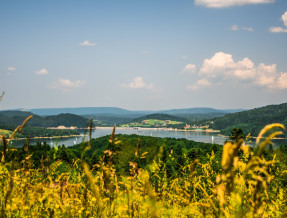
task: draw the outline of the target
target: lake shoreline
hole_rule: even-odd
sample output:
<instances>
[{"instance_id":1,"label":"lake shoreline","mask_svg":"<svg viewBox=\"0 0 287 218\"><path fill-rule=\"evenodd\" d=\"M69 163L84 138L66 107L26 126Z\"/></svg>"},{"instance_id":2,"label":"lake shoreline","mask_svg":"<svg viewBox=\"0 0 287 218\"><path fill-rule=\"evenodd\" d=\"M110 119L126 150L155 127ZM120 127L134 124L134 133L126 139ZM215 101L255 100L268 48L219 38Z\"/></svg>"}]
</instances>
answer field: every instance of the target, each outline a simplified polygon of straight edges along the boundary
<instances>
[{"instance_id":1,"label":"lake shoreline","mask_svg":"<svg viewBox=\"0 0 287 218\"><path fill-rule=\"evenodd\" d=\"M217 136L221 138L229 138L229 137L222 134L221 135L219 130L185 130L181 129L163 128L149 128L135 127L137 128L131 127L116 127L116 131L117 129L122 130L136 130L140 132L143 131L163 131L182 132L193 132L212 133L218 133ZM56 136L46 137L48 136L38 137L34 137L29 139L51 139L49 140L56 139L65 138L82 137L86 137L89 135L87 134L80 134L78 135L72 135ZM102 130L111 130L111 134L114 127L95 127L91 130L93 131L97 131L97 129ZM27 140L27 138L15 138L17 139L13 139L14 140ZM275 140L286 140L287 138L283 138L279 137L281 138L275 138ZM252 139L257 139L257 137L251 136ZM11 139L5 139L9 142ZM117 135L117 130L116 133Z\"/></svg>"},{"instance_id":2,"label":"lake shoreline","mask_svg":"<svg viewBox=\"0 0 287 218\"><path fill-rule=\"evenodd\" d=\"M79 137L83 137L88 135L81 134L79 135L71 135L57 136L53 136L49 137L45 136L46 137L42 136L44 137L33 137L29 139L50 139L65 138ZM13 140L25 140L28 138L14 138L16 139L12 139ZM10 139L5 139L9 142L11 139Z\"/></svg>"},{"instance_id":3,"label":"lake shoreline","mask_svg":"<svg viewBox=\"0 0 287 218\"><path fill-rule=\"evenodd\" d=\"M204 130L189 130L181 129L165 128L161 128L163 127L158 128L154 128L140 127L116 127L116 129L121 129L134 130L132 129L139 130L157 130L174 131L191 132L207 132L218 133L221 131L217 130L210 130L212 129ZM95 129L112 129L115 127L95 127Z\"/></svg>"}]
</instances>

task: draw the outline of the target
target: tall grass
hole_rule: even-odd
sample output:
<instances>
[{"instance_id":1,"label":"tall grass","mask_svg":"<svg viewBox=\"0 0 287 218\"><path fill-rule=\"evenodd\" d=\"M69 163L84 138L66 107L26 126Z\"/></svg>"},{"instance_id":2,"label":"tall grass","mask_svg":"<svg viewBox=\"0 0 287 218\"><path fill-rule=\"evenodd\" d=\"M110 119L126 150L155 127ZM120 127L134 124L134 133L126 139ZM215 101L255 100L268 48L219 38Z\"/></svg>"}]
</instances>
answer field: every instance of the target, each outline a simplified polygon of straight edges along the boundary
<instances>
[{"instance_id":1,"label":"tall grass","mask_svg":"<svg viewBox=\"0 0 287 218\"><path fill-rule=\"evenodd\" d=\"M185 166L180 167L180 176L172 179L167 177L167 167L161 160L161 151L147 170L140 168L139 160L145 157L146 153L142 153L139 138L135 151L135 161L130 163L130 176L119 176L116 172L113 159L118 155L116 148L119 142L115 134L115 126L109 141L109 149L96 165L90 166L81 159L76 160L70 165L62 161L56 161L48 165L43 164L52 161L41 159L41 168L33 169L27 141L25 149L27 156L20 164L14 161L6 162L6 157L9 147L7 140L2 136L3 145L2 158L0 166L0 201L1 217L283 217L287 215L286 204L287 189L274 181L281 176L275 166L276 156L269 162L264 157L264 149L285 127L280 124L272 124L267 126L261 131L257 140L257 148L253 151L242 139L226 143L223 149L221 167L219 172L214 169L214 153L208 154L208 162L204 164L200 163L197 159L191 162L187 158ZM23 128L28 119L15 130L13 136ZM90 147L90 143L83 151L88 152ZM172 150L169 157L172 158ZM197 173L200 167L201 173Z\"/></svg>"}]
</instances>

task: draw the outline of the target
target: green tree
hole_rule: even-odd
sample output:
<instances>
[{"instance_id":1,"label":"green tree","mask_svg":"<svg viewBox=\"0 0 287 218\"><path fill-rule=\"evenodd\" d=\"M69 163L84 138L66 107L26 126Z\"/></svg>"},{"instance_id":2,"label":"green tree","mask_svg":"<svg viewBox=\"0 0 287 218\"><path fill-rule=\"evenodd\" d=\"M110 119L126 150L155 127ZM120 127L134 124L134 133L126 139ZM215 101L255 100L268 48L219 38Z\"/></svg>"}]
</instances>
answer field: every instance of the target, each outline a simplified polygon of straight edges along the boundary
<instances>
[{"instance_id":1,"label":"green tree","mask_svg":"<svg viewBox=\"0 0 287 218\"><path fill-rule=\"evenodd\" d=\"M241 139L245 139L244 138L243 130L239 128L233 128L231 131L231 136L229 137L232 141L237 142Z\"/></svg>"}]
</instances>

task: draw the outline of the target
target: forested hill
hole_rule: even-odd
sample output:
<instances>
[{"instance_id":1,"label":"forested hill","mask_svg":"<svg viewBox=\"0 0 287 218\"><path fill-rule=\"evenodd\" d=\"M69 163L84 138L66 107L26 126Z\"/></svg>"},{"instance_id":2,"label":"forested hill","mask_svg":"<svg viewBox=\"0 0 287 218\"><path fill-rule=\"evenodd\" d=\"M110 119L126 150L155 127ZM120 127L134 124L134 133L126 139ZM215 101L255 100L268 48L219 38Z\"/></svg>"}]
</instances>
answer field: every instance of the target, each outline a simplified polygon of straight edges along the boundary
<instances>
[{"instance_id":1,"label":"forested hill","mask_svg":"<svg viewBox=\"0 0 287 218\"><path fill-rule=\"evenodd\" d=\"M35 114L43 116L52 115L56 115L60 114L67 113L78 115L87 115L106 114L130 114L134 112L120 108L114 107L81 107L77 108L48 108L36 109L32 109L29 111Z\"/></svg>"},{"instance_id":2,"label":"forested hill","mask_svg":"<svg viewBox=\"0 0 287 218\"><path fill-rule=\"evenodd\" d=\"M11 117L27 117L31 115L33 115L33 113L26 111L12 110L8 110L10 111L0 111L0 116Z\"/></svg>"},{"instance_id":3,"label":"forested hill","mask_svg":"<svg viewBox=\"0 0 287 218\"><path fill-rule=\"evenodd\" d=\"M249 133L253 136L257 136L260 131L265 125L273 123L281 123L287 126L287 103L277 105L271 105L263 107L231 114L227 114L223 117L220 117L213 119L213 124L210 124L213 129L217 129L222 131L222 133L226 134L230 134L231 128L235 127L243 129L245 134Z\"/></svg>"},{"instance_id":4,"label":"forested hill","mask_svg":"<svg viewBox=\"0 0 287 218\"><path fill-rule=\"evenodd\" d=\"M88 125L88 119L85 118L77 115L71 114L61 114L54 116L40 117L42 116L34 115L30 112L12 111L2 111L4 112L0 112L0 124L2 127L6 125L14 126L22 124L22 123L29 115L33 115L33 118L28 121L27 126L40 127L57 127L62 125L68 127L72 126L81 127L87 127Z\"/></svg>"},{"instance_id":5,"label":"forested hill","mask_svg":"<svg viewBox=\"0 0 287 218\"><path fill-rule=\"evenodd\" d=\"M162 120L167 120L183 122L188 122L188 120L182 117L179 117L171 115L159 113L155 113L157 114L152 114L140 117L133 120L133 122L141 122L145 120L153 119Z\"/></svg>"}]
</instances>

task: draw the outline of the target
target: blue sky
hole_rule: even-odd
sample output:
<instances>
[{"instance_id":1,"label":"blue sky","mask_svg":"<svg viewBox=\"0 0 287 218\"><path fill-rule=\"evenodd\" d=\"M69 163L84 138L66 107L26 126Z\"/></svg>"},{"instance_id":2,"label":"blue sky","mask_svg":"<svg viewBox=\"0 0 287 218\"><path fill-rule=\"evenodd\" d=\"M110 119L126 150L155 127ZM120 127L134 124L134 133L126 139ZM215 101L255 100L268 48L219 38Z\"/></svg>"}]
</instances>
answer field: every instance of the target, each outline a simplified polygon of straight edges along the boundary
<instances>
[{"instance_id":1,"label":"blue sky","mask_svg":"<svg viewBox=\"0 0 287 218\"><path fill-rule=\"evenodd\" d=\"M133 110L147 110L198 107L229 108L251 108L287 102L287 0L281 0L156 0L135 1L121 0L99 1L95 0L77 1L55 1L18 0L8 1L0 0L0 91L5 91L5 96L0 105L0 109L28 108L106 106L120 107Z\"/></svg>"}]
</instances>

